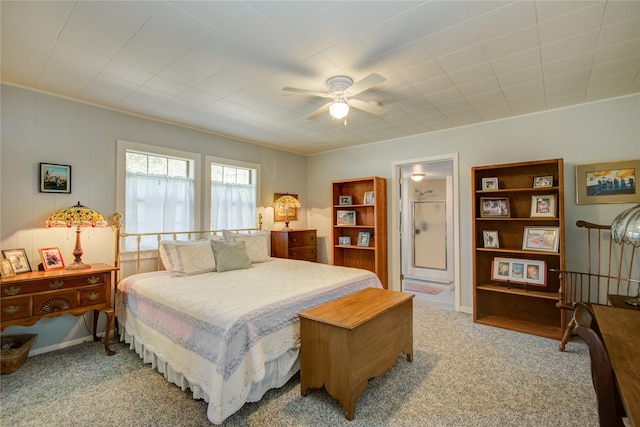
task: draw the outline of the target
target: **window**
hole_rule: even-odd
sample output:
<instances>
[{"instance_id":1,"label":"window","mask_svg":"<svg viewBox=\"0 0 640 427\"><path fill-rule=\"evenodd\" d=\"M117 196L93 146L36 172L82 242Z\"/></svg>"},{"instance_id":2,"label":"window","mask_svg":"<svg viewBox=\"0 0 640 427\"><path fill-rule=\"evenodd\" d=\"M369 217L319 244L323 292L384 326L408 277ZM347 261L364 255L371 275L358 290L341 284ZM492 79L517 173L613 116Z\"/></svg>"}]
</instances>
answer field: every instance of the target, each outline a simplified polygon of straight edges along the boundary
<instances>
[{"instance_id":1,"label":"window","mask_svg":"<svg viewBox=\"0 0 640 427\"><path fill-rule=\"evenodd\" d=\"M210 184L209 200L207 200L209 224L212 230L227 229L252 228L256 226L257 200L260 165L207 156L208 173L207 180Z\"/></svg>"},{"instance_id":2,"label":"window","mask_svg":"<svg viewBox=\"0 0 640 427\"><path fill-rule=\"evenodd\" d=\"M199 221L198 211L200 204L197 199L199 156L189 153L122 141L118 141L118 210L123 213L124 228L127 233L138 233L194 230ZM141 249L157 248L157 239L153 236L142 240ZM128 242L128 247L136 242Z\"/></svg>"}]
</instances>

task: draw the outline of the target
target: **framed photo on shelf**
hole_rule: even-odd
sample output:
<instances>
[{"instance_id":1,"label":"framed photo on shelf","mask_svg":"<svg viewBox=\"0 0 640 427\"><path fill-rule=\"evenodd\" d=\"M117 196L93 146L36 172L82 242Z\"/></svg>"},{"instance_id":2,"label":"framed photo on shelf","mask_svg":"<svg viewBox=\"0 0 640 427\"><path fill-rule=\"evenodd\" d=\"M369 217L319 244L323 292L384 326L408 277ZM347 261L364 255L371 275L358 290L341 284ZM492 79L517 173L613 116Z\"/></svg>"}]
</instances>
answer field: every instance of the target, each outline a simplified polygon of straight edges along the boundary
<instances>
[{"instance_id":1,"label":"framed photo on shelf","mask_svg":"<svg viewBox=\"0 0 640 427\"><path fill-rule=\"evenodd\" d=\"M337 211L337 215L336 222L337 225L356 225L356 212L354 211Z\"/></svg>"},{"instance_id":2,"label":"framed photo on shelf","mask_svg":"<svg viewBox=\"0 0 640 427\"><path fill-rule=\"evenodd\" d=\"M483 236L484 248L499 248L499 244L498 231L496 230L483 230Z\"/></svg>"},{"instance_id":3,"label":"framed photo on shelf","mask_svg":"<svg viewBox=\"0 0 640 427\"><path fill-rule=\"evenodd\" d=\"M347 236L339 236L338 239L338 244L342 246L343 245L351 245L351 237Z\"/></svg>"},{"instance_id":4,"label":"framed photo on shelf","mask_svg":"<svg viewBox=\"0 0 640 427\"><path fill-rule=\"evenodd\" d=\"M0 260L0 278L6 278L10 277L15 276L16 273L15 273L12 265L10 260L6 258L4 258Z\"/></svg>"},{"instance_id":5,"label":"framed photo on shelf","mask_svg":"<svg viewBox=\"0 0 640 427\"><path fill-rule=\"evenodd\" d=\"M352 196L348 195L340 195L339 197L338 204L341 205L352 205Z\"/></svg>"},{"instance_id":6,"label":"framed photo on shelf","mask_svg":"<svg viewBox=\"0 0 640 427\"><path fill-rule=\"evenodd\" d=\"M505 197L501 197L499 198L481 198L480 204L481 206L481 211L480 213L481 217L510 217L510 210L509 199Z\"/></svg>"},{"instance_id":7,"label":"framed photo on shelf","mask_svg":"<svg viewBox=\"0 0 640 427\"><path fill-rule=\"evenodd\" d=\"M357 246L363 247L367 247L369 246L370 238L370 232L359 232Z\"/></svg>"},{"instance_id":8,"label":"framed photo on shelf","mask_svg":"<svg viewBox=\"0 0 640 427\"><path fill-rule=\"evenodd\" d=\"M7 250L2 250L2 254L3 258L9 259L12 265L13 269L16 274L32 271L25 249L11 249Z\"/></svg>"},{"instance_id":9,"label":"framed photo on shelf","mask_svg":"<svg viewBox=\"0 0 640 427\"><path fill-rule=\"evenodd\" d=\"M364 193L364 204L367 205L371 205L375 203L375 192L373 191L368 191Z\"/></svg>"},{"instance_id":10,"label":"framed photo on shelf","mask_svg":"<svg viewBox=\"0 0 640 427\"><path fill-rule=\"evenodd\" d=\"M40 248L39 251L42 260L42 264L45 271L47 271L59 269L63 269L65 266L59 247L51 247L49 248Z\"/></svg>"},{"instance_id":11,"label":"framed photo on shelf","mask_svg":"<svg viewBox=\"0 0 640 427\"><path fill-rule=\"evenodd\" d=\"M492 263L491 279L495 281L507 282L525 284L535 286L546 287L546 262L542 260L536 260L512 258L505 258L495 257Z\"/></svg>"},{"instance_id":12,"label":"framed photo on shelf","mask_svg":"<svg viewBox=\"0 0 640 427\"><path fill-rule=\"evenodd\" d=\"M533 195L531 201L531 210L530 217L555 217L555 210L556 212L555 203L555 195Z\"/></svg>"},{"instance_id":13,"label":"framed photo on shelf","mask_svg":"<svg viewBox=\"0 0 640 427\"><path fill-rule=\"evenodd\" d=\"M622 161L579 165L576 165L576 204L618 203L636 203L640 202L640 192L638 189L637 180L640 173L640 159Z\"/></svg>"},{"instance_id":14,"label":"framed photo on shelf","mask_svg":"<svg viewBox=\"0 0 640 427\"><path fill-rule=\"evenodd\" d=\"M482 190L496 190L499 188L498 185L498 178L496 177L491 177L487 178L482 178Z\"/></svg>"},{"instance_id":15,"label":"framed photo on shelf","mask_svg":"<svg viewBox=\"0 0 640 427\"><path fill-rule=\"evenodd\" d=\"M40 163L39 180L40 182L39 187L39 191L45 193L71 193L71 165L65 165L46 163Z\"/></svg>"},{"instance_id":16,"label":"framed photo on shelf","mask_svg":"<svg viewBox=\"0 0 640 427\"><path fill-rule=\"evenodd\" d=\"M552 187L553 185L553 176L542 176L538 177L534 177L533 186L533 188L543 188Z\"/></svg>"},{"instance_id":17,"label":"framed photo on shelf","mask_svg":"<svg viewBox=\"0 0 640 427\"><path fill-rule=\"evenodd\" d=\"M522 249L525 250L530 250L552 252L558 252L559 246L559 237L560 231L559 227L530 227L526 226L524 230Z\"/></svg>"}]
</instances>

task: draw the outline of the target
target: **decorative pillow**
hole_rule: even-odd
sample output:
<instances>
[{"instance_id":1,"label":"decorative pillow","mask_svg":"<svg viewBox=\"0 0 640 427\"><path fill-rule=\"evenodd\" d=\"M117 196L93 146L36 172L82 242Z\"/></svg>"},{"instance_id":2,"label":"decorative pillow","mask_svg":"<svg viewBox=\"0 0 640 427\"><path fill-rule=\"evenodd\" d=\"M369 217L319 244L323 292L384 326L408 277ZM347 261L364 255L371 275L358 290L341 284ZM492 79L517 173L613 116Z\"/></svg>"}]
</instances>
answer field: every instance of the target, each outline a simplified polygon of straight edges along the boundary
<instances>
[{"instance_id":1,"label":"decorative pillow","mask_svg":"<svg viewBox=\"0 0 640 427\"><path fill-rule=\"evenodd\" d=\"M208 240L199 240L197 241L181 241L165 242L161 244L161 259L166 269L175 274L180 275L190 275L208 272L216 270L215 256Z\"/></svg>"},{"instance_id":2,"label":"decorative pillow","mask_svg":"<svg viewBox=\"0 0 640 427\"><path fill-rule=\"evenodd\" d=\"M247 254L252 263L266 262L270 257L268 245L268 235L267 231L260 231L255 233L249 234L232 233L225 230L224 232L225 239L230 242L245 242Z\"/></svg>"},{"instance_id":3,"label":"decorative pillow","mask_svg":"<svg viewBox=\"0 0 640 427\"><path fill-rule=\"evenodd\" d=\"M247 254L245 242L236 242L238 243L215 241L210 242L215 258L217 271L221 272L242 269L246 269L251 267L251 262Z\"/></svg>"}]
</instances>

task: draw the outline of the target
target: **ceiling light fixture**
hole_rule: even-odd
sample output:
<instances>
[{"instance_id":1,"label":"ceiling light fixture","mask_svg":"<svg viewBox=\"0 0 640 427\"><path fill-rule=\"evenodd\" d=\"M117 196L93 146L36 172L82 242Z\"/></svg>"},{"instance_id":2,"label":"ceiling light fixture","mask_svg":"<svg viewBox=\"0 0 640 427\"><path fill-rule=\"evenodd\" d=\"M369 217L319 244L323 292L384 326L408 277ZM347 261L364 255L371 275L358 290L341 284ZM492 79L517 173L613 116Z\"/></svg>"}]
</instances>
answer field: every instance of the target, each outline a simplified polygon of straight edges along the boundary
<instances>
[{"instance_id":1,"label":"ceiling light fixture","mask_svg":"<svg viewBox=\"0 0 640 427\"><path fill-rule=\"evenodd\" d=\"M330 112L331 116L335 119L341 119L347 116L349 109L349 105L342 100L335 100L330 106Z\"/></svg>"},{"instance_id":2,"label":"ceiling light fixture","mask_svg":"<svg viewBox=\"0 0 640 427\"><path fill-rule=\"evenodd\" d=\"M425 174L423 173L414 173L410 175L411 180L415 181L413 182L418 182L423 180L425 178Z\"/></svg>"}]
</instances>

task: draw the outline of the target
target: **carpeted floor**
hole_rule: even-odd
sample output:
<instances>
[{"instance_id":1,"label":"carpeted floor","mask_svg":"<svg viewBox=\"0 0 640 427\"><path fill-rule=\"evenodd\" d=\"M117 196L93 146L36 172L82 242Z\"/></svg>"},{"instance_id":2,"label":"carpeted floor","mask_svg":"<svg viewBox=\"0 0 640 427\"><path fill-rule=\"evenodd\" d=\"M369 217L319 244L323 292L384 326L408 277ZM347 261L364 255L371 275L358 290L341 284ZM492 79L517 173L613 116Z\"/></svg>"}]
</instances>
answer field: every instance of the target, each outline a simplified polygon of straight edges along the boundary
<instances>
[{"instance_id":1,"label":"carpeted floor","mask_svg":"<svg viewBox=\"0 0 640 427\"><path fill-rule=\"evenodd\" d=\"M338 402L321 389L311 390L308 396L301 397L297 375L282 388L269 391L260 402L248 404L225 421L224 426L463 426L597 426L597 411L590 373L588 349L581 341L572 340L563 354L558 351L556 341L475 324L468 314L416 305L414 309L414 361L410 364L402 355L394 368L381 377L372 379L357 404L355 420L347 421ZM184 392L169 382L121 343L111 345L118 353L110 357L104 355L103 346L97 343L86 343L74 347L32 357L15 373L0 377L0 426L209 426L205 402L193 400L189 391Z\"/></svg>"}]
</instances>

